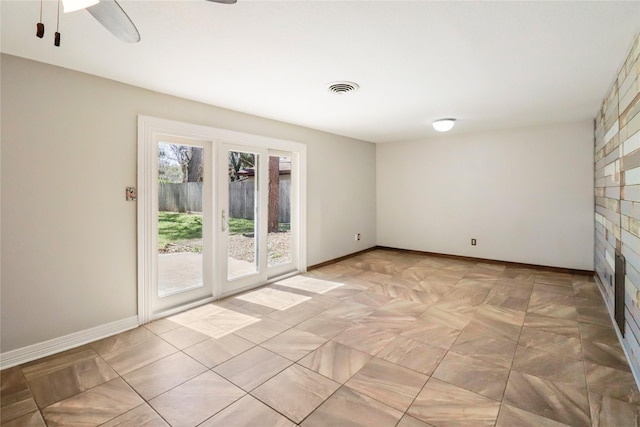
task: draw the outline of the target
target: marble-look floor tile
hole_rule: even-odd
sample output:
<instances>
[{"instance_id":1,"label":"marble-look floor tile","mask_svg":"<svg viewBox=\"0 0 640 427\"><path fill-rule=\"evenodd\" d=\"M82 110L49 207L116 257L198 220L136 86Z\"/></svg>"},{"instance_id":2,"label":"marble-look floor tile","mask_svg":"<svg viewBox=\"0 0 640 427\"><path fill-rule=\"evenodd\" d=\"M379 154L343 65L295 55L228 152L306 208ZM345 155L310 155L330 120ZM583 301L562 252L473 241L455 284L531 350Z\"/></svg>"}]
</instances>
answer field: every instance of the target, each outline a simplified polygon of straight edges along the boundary
<instances>
[{"instance_id":1,"label":"marble-look floor tile","mask_svg":"<svg viewBox=\"0 0 640 427\"><path fill-rule=\"evenodd\" d=\"M420 341L405 337L399 336L386 346L377 356L391 362L408 368L426 375L431 375L446 353L446 350L439 347L431 346Z\"/></svg>"},{"instance_id":2,"label":"marble-look floor tile","mask_svg":"<svg viewBox=\"0 0 640 427\"><path fill-rule=\"evenodd\" d=\"M401 294L399 298L418 303L422 304L425 308L425 310L436 302L442 297L432 292L424 291L426 290L412 288L407 290Z\"/></svg>"},{"instance_id":3,"label":"marble-look floor tile","mask_svg":"<svg viewBox=\"0 0 640 427\"><path fill-rule=\"evenodd\" d=\"M318 303L313 299L283 311L276 310L265 317L278 321L291 326L297 325L319 314L325 310L321 303Z\"/></svg>"},{"instance_id":4,"label":"marble-look floor tile","mask_svg":"<svg viewBox=\"0 0 640 427\"><path fill-rule=\"evenodd\" d=\"M94 342L88 345L92 348L101 356L121 350L123 350L131 346L139 344L149 339L156 338L156 335L145 327L140 327L106 338Z\"/></svg>"},{"instance_id":5,"label":"marble-look floor tile","mask_svg":"<svg viewBox=\"0 0 640 427\"><path fill-rule=\"evenodd\" d=\"M405 296L396 298L390 301L379 307L379 310L399 314L403 314L408 316L417 317L424 313L429 307L429 305L407 299L405 299L406 295Z\"/></svg>"},{"instance_id":6,"label":"marble-look floor tile","mask_svg":"<svg viewBox=\"0 0 640 427\"><path fill-rule=\"evenodd\" d=\"M123 375L123 379L141 395L147 401L196 376L207 370L206 367L183 353L179 352Z\"/></svg>"},{"instance_id":7,"label":"marble-look floor tile","mask_svg":"<svg viewBox=\"0 0 640 427\"><path fill-rule=\"evenodd\" d=\"M239 300L239 305L233 308L233 310L239 313L245 314L249 316L259 318L267 316L277 312L281 311L264 305L257 304L250 302Z\"/></svg>"},{"instance_id":8,"label":"marble-look floor tile","mask_svg":"<svg viewBox=\"0 0 640 427\"><path fill-rule=\"evenodd\" d=\"M346 319L322 313L303 322L296 326L298 328L322 337L329 339L333 338L347 329L354 325L354 322Z\"/></svg>"},{"instance_id":9,"label":"marble-look floor tile","mask_svg":"<svg viewBox=\"0 0 640 427\"><path fill-rule=\"evenodd\" d=\"M447 310L454 311L467 311L482 304L489 294L491 288L490 286L482 287L468 287L458 286L457 284L450 289L434 306L446 308Z\"/></svg>"},{"instance_id":10,"label":"marble-look floor tile","mask_svg":"<svg viewBox=\"0 0 640 427\"><path fill-rule=\"evenodd\" d=\"M400 333L401 336L423 342L430 345L447 349L454 343L461 331L452 327L445 326L441 324L430 322L421 317L417 320L413 326Z\"/></svg>"},{"instance_id":11,"label":"marble-look floor tile","mask_svg":"<svg viewBox=\"0 0 640 427\"><path fill-rule=\"evenodd\" d=\"M4 424L6 422L32 413L38 409L27 382L20 367L14 367L0 371L0 423Z\"/></svg>"},{"instance_id":12,"label":"marble-look floor tile","mask_svg":"<svg viewBox=\"0 0 640 427\"><path fill-rule=\"evenodd\" d=\"M486 304L522 311L526 311L528 305L531 292L530 288L519 288L511 286L496 285L492 287L484 303Z\"/></svg>"},{"instance_id":13,"label":"marble-look floor tile","mask_svg":"<svg viewBox=\"0 0 640 427\"><path fill-rule=\"evenodd\" d=\"M213 316L221 312L226 312L228 314L228 307L235 307L237 304L232 297L223 300L208 304L206 304L190 309L172 316L167 319L180 324L183 326L208 317Z\"/></svg>"},{"instance_id":14,"label":"marble-look floor tile","mask_svg":"<svg viewBox=\"0 0 640 427\"><path fill-rule=\"evenodd\" d=\"M161 318L163 319L158 319L151 322L145 325L145 328L157 335L160 335L182 326L181 324L172 321L166 318Z\"/></svg>"},{"instance_id":15,"label":"marble-look floor tile","mask_svg":"<svg viewBox=\"0 0 640 427\"><path fill-rule=\"evenodd\" d=\"M540 350L536 348L522 346L518 346L512 368L517 371L549 380L555 383L559 383L572 385L576 387L582 387L586 388L586 380L584 372L584 365L582 360L574 358L570 353L557 351L552 353Z\"/></svg>"},{"instance_id":16,"label":"marble-look floor tile","mask_svg":"<svg viewBox=\"0 0 640 427\"><path fill-rule=\"evenodd\" d=\"M432 266L419 265L415 265L402 271L399 275L403 278L414 281L419 282L423 280L431 275L437 271L437 268Z\"/></svg>"},{"instance_id":17,"label":"marble-look floor tile","mask_svg":"<svg viewBox=\"0 0 640 427\"><path fill-rule=\"evenodd\" d=\"M250 391L288 367L293 363L289 360L260 347L255 347L217 366L213 370L246 391Z\"/></svg>"},{"instance_id":18,"label":"marble-look floor tile","mask_svg":"<svg viewBox=\"0 0 640 427\"><path fill-rule=\"evenodd\" d=\"M450 292L455 283L444 283L437 281L432 281L427 278L411 287L411 289L421 292L427 295L422 295L421 298L425 303L431 305L441 300L442 297L449 292Z\"/></svg>"},{"instance_id":19,"label":"marble-look floor tile","mask_svg":"<svg viewBox=\"0 0 640 427\"><path fill-rule=\"evenodd\" d=\"M352 301L357 303L369 306L375 309L385 305L391 301L396 300L392 297L366 292L362 292L352 297Z\"/></svg>"},{"instance_id":20,"label":"marble-look floor tile","mask_svg":"<svg viewBox=\"0 0 640 427\"><path fill-rule=\"evenodd\" d=\"M579 322L598 324L604 326L610 326L612 322L611 317L603 300L602 299L584 298L575 297L575 303Z\"/></svg>"},{"instance_id":21,"label":"marble-look floor tile","mask_svg":"<svg viewBox=\"0 0 640 427\"><path fill-rule=\"evenodd\" d=\"M334 341L330 341L301 360L297 363L340 383L343 384L364 366L373 357L369 354L341 344Z\"/></svg>"},{"instance_id":22,"label":"marble-look floor tile","mask_svg":"<svg viewBox=\"0 0 640 427\"><path fill-rule=\"evenodd\" d=\"M327 400L308 417L303 422L300 426L307 427L323 427L332 426L355 427L370 427L374 425L377 427L394 427L404 414L376 400L355 391L345 386L343 386Z\"/></svg>"},{"instance_id":23,"label":"marble-look floor tile","mask_svg":"<svg viewBox=\"0 0 640 427\"><path fill-rule=\"evenodd\" d=\"M251 394L293 421L299 423L340 387L340 384L304 367L297 365L292 365L252 391Z\"/></svg>"},{"instance_id":24,"label":"marble-look floor tile","mask_svg":"<svg viewBox=\"0 0 640 427\"><path fill-rule=\"evenodd\" d=\"M580 338L580 330L578 326L580 324L575 320L571 320L537 314L535 313L527 313L524 322L523 327L534 329L559 335L562 335L573 338Z\"/></svg>"},{"instance_id":25,"label":"marble-look floor tile","mask_svg":"<svg viewBox=\"0 0 640 427\"><path fill-rule=\"evenodd\" d=\"M585 366L588 386L590 392L636 405L640 405L640 393L631 372L626 370L620 370L595 364L585 361Z\"/></svg>"},{"instance_id":26,"label":"marble-look floor tile","mask_svg":"<svg viewBox=\"0 0 640 427\"><path fill-rule=\"evenodd\" d=\"M390 297L395 298L399 297L407 291L407 287L387 284L376 284L367 290L368 292Z\"/></svg>"},{"instance_id":27,"label":"marble-look floor tile","mask_svg":"<svg viewBox=\"0 0 640 427\"><path fill-rule=\"evenodd\" d=\"M366 317L360 320L359 324L379 330L384 330L396 333L399 333L408 328L416 323L416 317L409 315L392 311L382 310L384 309L378 309Z\"/></svg>"},{"instance_id":28,"label":"marble-look floor tile","mask_svg":"<svg viewBox=\"0 0 640 427\"><path fill-rule=\"evenodd\" d=\"M577 310L575 304L575 298L571 295L562 295L546 292L532 292L532 293L527 310L527 313L534 313L543 316L554 317L571 320L577 320Z\"/></svg>"},{"instance_id":29,"label":"marble-look floor tile","mask_svg":"<svg viewBox=\"0 0 640 427\"><path fill-rule=\"evenodd\" d=\"M571 427L569 425L552 420L530 412L525 411L516 407L504 404L501 407L496 426L497 427Z\"/></svg>"},{"instance_id":30,"label":"marble-look floor tile","mask_svg":"<svg viewBox=\"0 0 640 427\"><path fill-rule=\"evenodd\" d=\"M496 421L500 406L499 402L459 387L431 378L410 407L407 414L434 426L451 427L478 427L482 426L493 427Z\"/></svg>"},{"instance_id":31,"label":"marble-look floor tile","mask_svg":"<svg viewBox=\"0 0 640 427\"><path fill-rule=\"evenodd\" d=\"M92 348L87 346L45 358L36 363L32 363L22 369L36 402L41 408L67 398L116 378L117 374Z\"/></svg>"},{"instance_id":32,"label":"marble-look floor tile","mask_svg":"<svg viewBox=\"0 0 640 427\"><path fill-rule=\"evenodd\" d=\"M262 343L261 346L292 361L297 361L316 349L323 344L328 341L328 339L297 328L292 328Z\"/></svg>"},{"instance_id":33,"label":"marble-look floor tile","mask_svg":"<svg viewBox=\"0 0 640 427\"><path fill-rule=\"evenodd\" d=\"M417 419L405 414L396 427L432 427L432 426Z\"/></svg>"},{"instance_id":34,"label":"marble-look floor tile","mask_svg":"<svg viewBox=\"0 0 640 427\"><path fill-rule=\"evenodd\" d=\"M590 425L589 403L587 397L587 391L585 387L577 387L570 385L557 383L535 376L522 373L512 370L509 379L504 399L504 403L562 423L580 427Z\"/></svg>"},{"instance_id":35,"label":"marble-look floor tile","mask_svg":"<svg viewBox=\"0 0 640 427\"><path fill-rule=\"evenodd\" d=\"M199 334L205 336L204 340L205 339L210 338L219 338L231 332L232 331L227 331L217 326L218 322L211 318L203 318L190 323L186 327ZM250 317L256 321L260 319L252 317Z\"/></svg>"},{"instance_id":36,"label":"marble-look floor tile","mask_svg":"<svg viewBox=\"0 0 640 427\"><path fill-rule=\"evenodd\" d=\"M477 307L473 306L461 311L448 311L445 305L439 307L435 305L426 310L419 318L429 323L435 324L460 330L464 329L472 319Z\"/></svg>"},{"instance_id":37,"label":"marble-look floor tile","mask_svg":"<svg viewBox=\"0 0 640 427\"><path fill-rule=\"evenodd\" d=\"M200 425L204 427L262 426L277 427L295 427L294 423L250 395L246 395Z\"/></svg>"},{"instance_id":38,"label":"marble-look floor tile","mask_svg":"<svg viewBox=\"0 0 640 427\"><path fill-rule=\"evenodd\" d=\"M549 293L568 296L574 296L574 291L573 287L567 286L557 286L546 284L538 283L534 283L533 290L533 294L547 292Z\"/></svg>"},{"instance_id":39,"label":"marble-look floor tile","mask_svg":"<svg viewBox=\"0 0 640 427\"><path fill-rule=\"evenodd\" d=\"M579 323L579 327L582 339L586 341L605 344L619 348L621 348L617 335L612 325L606 326L599 325L588 323Z\"/></svg>"},{"instance_id":40,"label":"marble-look floor tile","mask_svg":"<svg viewBox=\"0 0 640 427\"><path fill-rule=\"evenodd\" d=\"M604 366L621 370L630 370L628 362L622 349L619 345L610 345L602 343L586 341L583 341L583 352L585 361Z\"/></svg>"},{"instance_id":41,"label":"marble-look floor tile","mask_svg":"<svg viewBox=\"0 0 640 427\"><path fill-rule=\"evenodd\" d=\"M276 282L277 283L287 287L299 289L315 293L324 294L343 285L342 283L329 280L325 280L303 275L298 275Z\"/></svg>"},{"instance_id":42,"label":"marble-look floor tile","mask_svg":"<svg viewBox=\"0 0 640 427\"><path fill-rule=\"evenodd\" d=\"M379 358L374 358L355 374L345 385L353 390L385 403L387 405L401 411L405 411L413 401L416 396L429 377L409 369Z\"/></svg>"},{"instance_id":43,"label":"marble-look floor tile","mask_svg":"<svg viewBox=\"0 0 640 427\"><path fill-rule=\"evenodd\" d=\"M213 338L199 343L183 350L187 354L208 368L212 368L245 351L256 345L234 334L229 334L217 339Z\"/></svg>"},{"instance_id":44,"label":"marble-look floor tile","mask_svg":"<svg viewBox=\"0 0 640 427\"><path fill-rule=\"evenodd\" d=\"M550 285L571 287L573 282L571 275L566 273L548 272L536 272L534 281L537 283L550 284Z\"/></svg>"},{"instance_id":45,"label":"marble-look floor tile","mask_svg":"<svg viewBox=\"0 0 640 427\"><path fill-rule=\"evenodd\" d=\"M609 426L624 427L635 427L640 426L640 406L592 393L590 393L589 397L591 413L592 427L605 427Z\"/></svg>"},{"instance_id":46,"label":"marble-look floor tile","mask_svg":"<svg viewBox=\"0 0 640 427\"><path fill-rule=\"evenodd\" d=\"M180 350L206 340L210 338L210 336L197 331L187 326L183 326L161 334L160 337L175 347Z\"/></svg>"},{"instance_id":47,"label":"marble-look floor tile","mask_svg":"<svg viewBox=\"0 0 640 427\"><path fill-rule=\"evenodd\" d=\"M222 307L206 316L198 318L187 324L190 327L213 337L219 337L223 335L218 333L208 333L207 329L211 327L214 331L234 332L240 329L248 326L260 321L259 317L254 316L237 311L237 305L232 308L224 308ZM193 325L199 325L198 327Z\"/></svg>"},{"instance_id":48,"label":"marble-look floor tile","mask_svg":"<svg viewBox=\"0 0 640 427\"><path fill-rule=\"evenodd\" d=\"M551 353L555 353L569 356L578 359L582 359L582 344L580 338L569 337L565 335L561 335L534 328L523 327L518 341L519 345L530 347L545 351Z\"/></svg>"},{"instance_id":49,"label":"marble-look floor tile","mask_svg":"<svg viewBox=\"0 0 640 427\"><path fill-rule=\"evenodd\" d=\"M336 336L333 340L340 343L375 356L378 353L397 336L397 332L377 328L359 324L352 327L340 334Z\"/></svg>"},{"instance_id":50,"label":"marble-look floor tile","mask_svg":"<svg viewBox=\"0 0 640 427\"><path fill-rule=\"evenodd\" d=\"M163 358L178 351L176 348L155 335L151 338L143 341L113 352L104 354L102 357L118 374L123 375L155 361Z\"/></svg>"},{"instance_id":51,"label":"marble-look floor tile","mask_svg":"<svg viewBox=\"0 0 640 427\"><path fill-rule=\"evenodd\" d=\"M259 344L291 328L291 326L281 322L267 318L262 318L257 322L236 331L235 334L247 340L256 344Z\"/></svg>"},{"instance_id":52,"label":"marble-look floor tile","mask_svg":"<svg viewBox=\"0 0 640 427\"><path fill-rule=\"evenodd\" d=\"M359 321L372 313L376 309L370 306L349 301L347 301L332 307L324 312L323 315L332 316L351 321Z\"/></svg>"},{"instance_id":53,"label":"marble-look floor tile","mask_svg":"<svg viewBox=\"0 0 640 427\"><path fill-rule=\"evenodd\" d=\"M500 285L520 287L529 287L530 290L534 283L534 272L531 270L515 270L507 268L503 274L503 278L498 278L495 285Z\"/></svg>"},{"instance_id":54,"label":"marble-look floor tile","mask_svg":"<svg viewBox=\"0 0 640 427\"><path fill-rule=\"evenodd\" d=\"M238 299L248 302L269 307L278 310L285 310L301 303L309 300L311 297L296 294L266 287L264 287L247 292L235 297Z\"/></svg>"},{"instance_id":55,"label":"marble-look floor tile","mask_svg":"<svg viewBox=\"0 0 640 427\"><path fill-rule=\"evenodd\" d=\"M640 395L594 277L559 273L547 270L391 250L372 250L270 285L195 308L87 345L1 372L0 424L9 426L38 425L121 425L294 426L294 420L304 425L427 427L491 426L496 427L624 427L638 424ZM152 402L162 414L142 398Z\"/></svg>"},{"instance_id":56,"label":"marble-look floor tile","mask_svg":"<svg viewBox=\"0 0 640 427\"><path fill-rule=\"evenodd\" d=\"M172 426L187 426L201 423L232 403L244 396L245 392L210 370L165 393L149 401L150 405Z\"/></svg>"},{"instance_id":57,"label":"marble-look floor tile","mask_svg":"<svg viewBox=\"0 0 640 427\"><path fill-rule=\"evenodd\" d=\"M503 338L499 338L481 335L464 330L459 336L450 349L456 353L474 357L474 358L488 362L492 364L506 368L511 367L517 346L515 342Z\"/></svg>"},{"instance_id":58,"label":"marble-look floor tile","mask_svg":"<svg viewBox=\"0 0 640 427\"><path fill-rule=\"evenodd\" d=\"M2 422L2 427L46 427L45 422L39 410L34 412L28 413L18 417L6 422Z\"/></svg>"},{"instance_id":59,"label":"marble-look floor tile","mask_svg":"<svg viewBox=\"0 0 640 427\"><path fill-rule=\"evenodd\" d=\"M53 404L42 410L43 416L48 426L98 425L110 420L144 403L143 399L120 378L112 380L59 402Z\"/></svg>"},{"instance_id":60,"label":"marble-look floor tile","mask_svg":"<svg viewBox=\"0 0 640 427\"><path fill-rule=\"evenodd\" d=\"M599 289L595 282L583 281L578 282L574 282L573 285L574 294L576 297L597 299L601 300L602 296Z\"/></svg>"},{"instance_id":61,"label":"marble-look floor tile","mask_svg":"<svg viewBox=\"0 0 640 427\"><path fill-rule=\"evenodd\" d=\"M466 327L465 330L473 333L507 339L511 341L517 342L522 326L525 317L523 312L502 307L498 307L489 305L481 305L476 311L472 320Z\"/></svg>"},{"instance_id":62,"label":"marble-look floor tile","mask_svg":"<svg viewBox=\"0 0 640 427\"><path fill-rule=\"evenodd\" d=\"M149 405L145 403L113 419L106 423L101 425L101 427L115 427L119 426L124 427L128 426L143 427L170 427Z\"/></svg>"},{"instance_id":63,"label":"marble-look floor tile","mask_svg":"<svg viewBox=\"0 0 640 427\"><path fill-rule=\"evenodd\" d=\"M453 352L449 351L432 375L432 377L474 392L498 401L501 400L504 392L509 374L509 369L491 364L485 361Z\"/></svg>"}]
</instances>

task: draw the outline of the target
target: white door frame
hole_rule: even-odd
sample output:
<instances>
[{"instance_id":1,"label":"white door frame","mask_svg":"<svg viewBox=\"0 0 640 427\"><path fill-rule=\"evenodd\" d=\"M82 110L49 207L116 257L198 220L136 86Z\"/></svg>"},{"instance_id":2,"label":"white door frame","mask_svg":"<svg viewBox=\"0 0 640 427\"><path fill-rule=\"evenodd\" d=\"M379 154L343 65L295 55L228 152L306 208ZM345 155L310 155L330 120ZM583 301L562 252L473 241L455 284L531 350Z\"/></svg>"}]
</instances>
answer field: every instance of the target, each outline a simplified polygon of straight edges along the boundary
<instances>
[{"instance_id":1,"label":"white door frame","mask_svg":"<svg viewBox=\"0 0 640 427\"><path fill-rule=\"evenodd\" d=\"M306 165L306 145L301 143L272 138L245 133L169 120L140 115L138 119L138 175L137 186L138 204L137 215L138 231L137 235L138 249L138 324L144 324L162 317L217 299L222 296L222 283L214 283L211 297L206 298L195 303L160 313L152 313L153 280L156 280L155 259L157 248L153 244L155 239L156 225L153 220L155 176L153 172L157 166L157 157L154 157L156 136L160 134L202 141L212 141L214 154L221 142L236 145L253 146L290 152L297 157L298 166L293 177L298 183L296 219L298 223L298 232L295 237L294 247L297 251L294 268L299 272L306 272L306 190L307 186ZM214 212L220 212L219 208L214 200ZM214 256L219 264L221 257L218 253ZM215 272L212 277L220 277ZM213 244L214 249L219 245Z\"/></svg>"}]
</instances>

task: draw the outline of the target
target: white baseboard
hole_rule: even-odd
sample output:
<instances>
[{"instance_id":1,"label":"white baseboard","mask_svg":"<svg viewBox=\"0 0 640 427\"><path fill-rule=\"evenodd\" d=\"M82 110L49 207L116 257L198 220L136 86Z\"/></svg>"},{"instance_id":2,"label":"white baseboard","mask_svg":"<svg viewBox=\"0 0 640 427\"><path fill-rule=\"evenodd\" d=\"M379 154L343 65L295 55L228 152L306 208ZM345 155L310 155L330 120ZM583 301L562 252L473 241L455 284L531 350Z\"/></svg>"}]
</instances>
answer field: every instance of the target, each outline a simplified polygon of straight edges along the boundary
<instances>
[{"instance_id":1,"label":"white baseboard","mask_svg":"<svg viewBox=\"0 0 640 427\"><path fill-rule=\"evenodd\" d=\"M14 350L8 351L0 354L0 370L15 366L47 356L95 341L104 338L138 327L138 315L108 323L60 337Z\"/></svg>"},{"instance_id":2,"label":"white baseboard","mask_svg":"<svg viewBox=\"0 0 640 427\"><path fill-rule=\"evenodd\" d=\"M635 367L631 362L632 360L628 351L624 344L624 341L619 329L613 313L609 309L607 306L607 311L610 315L611 320L613 328L615 331L628 363L630 367L631 371L636 383L636 385L640 390L640 374ZM600 292L606 306L606 296L604 295L602 290L604 286L601 281L597 274L594 277L597 282L599 282L598 289Z\"/></svg>"}]
</instances>

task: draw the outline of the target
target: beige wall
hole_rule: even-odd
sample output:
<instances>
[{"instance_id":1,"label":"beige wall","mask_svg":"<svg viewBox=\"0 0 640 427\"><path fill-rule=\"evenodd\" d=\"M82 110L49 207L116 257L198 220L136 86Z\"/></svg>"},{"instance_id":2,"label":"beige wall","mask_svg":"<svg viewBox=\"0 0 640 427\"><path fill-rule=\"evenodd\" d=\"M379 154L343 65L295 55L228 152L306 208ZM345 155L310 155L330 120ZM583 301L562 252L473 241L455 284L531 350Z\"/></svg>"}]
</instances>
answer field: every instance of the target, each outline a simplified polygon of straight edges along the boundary
<instances>
[{"instance_id":1,"label":"beige wall","mask_svg":"<svg viewBox=\"0 0 640 427\"><path fill-rule=\"evenodd\" d=\"M577 269L593 270L593 123L587 120L582 122L455 136L445 136L421 141L396 144L378 144L377 149L377 241L379 245L440 253ZM469 245L472 238L477 239L477 246Z\"/></svg>"},{"instance_id":2,"label":"beige wall","mask_svg":"<svg viewBox=\"0 0 640 427\"><path fill-rule=\"evenodd\" d=\"M1 163L2 224L1 279L1 351L5 352L136 315L136 204L124 200L126 186L136 185L137 115L146 115L301 142L308 145L308 204L307 257L309 266L373 246L375 241L375 145L368 143L252 116L157 93L84 74L3 54L1 61L2 154ZM362 241L354 241L353 234L362 232Z\"/></svg>"}]
</instances>

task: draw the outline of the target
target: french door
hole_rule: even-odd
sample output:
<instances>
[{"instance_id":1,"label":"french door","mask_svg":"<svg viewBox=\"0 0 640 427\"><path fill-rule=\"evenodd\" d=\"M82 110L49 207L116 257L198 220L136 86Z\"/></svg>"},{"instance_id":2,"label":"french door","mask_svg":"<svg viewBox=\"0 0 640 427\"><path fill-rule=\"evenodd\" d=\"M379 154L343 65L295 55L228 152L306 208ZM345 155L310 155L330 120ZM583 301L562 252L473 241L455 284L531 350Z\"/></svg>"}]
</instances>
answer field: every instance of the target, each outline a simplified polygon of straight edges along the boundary
<instances>
[{"instance_id":1,"label":"french door","mask_svg":"<svg viewBox=\"0 0 640 427\"><path fill-rule=\"evenodd\" d=\"M304 246L303 242L304 202L300 189L304 182L302 163L305 155L304 145L157 119L141 117L139 123L138 217L139 315L141 323L263 284L274 278L304 270Z\"/></svg>"},{"instance_id":2,"label":"french door","mask_svg":"<svg viewBox=\"0 0 640 427\"><path fill-rule=\"evenodd\" d=\"M261 148L220 143L219 174L220 230L218 241L221 265L220 272L223 296L267 281L267 215L268 191L265 187L268 156L268 150Z\"/></svg>"}]
</instances>

